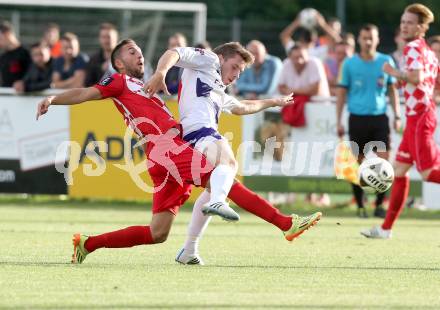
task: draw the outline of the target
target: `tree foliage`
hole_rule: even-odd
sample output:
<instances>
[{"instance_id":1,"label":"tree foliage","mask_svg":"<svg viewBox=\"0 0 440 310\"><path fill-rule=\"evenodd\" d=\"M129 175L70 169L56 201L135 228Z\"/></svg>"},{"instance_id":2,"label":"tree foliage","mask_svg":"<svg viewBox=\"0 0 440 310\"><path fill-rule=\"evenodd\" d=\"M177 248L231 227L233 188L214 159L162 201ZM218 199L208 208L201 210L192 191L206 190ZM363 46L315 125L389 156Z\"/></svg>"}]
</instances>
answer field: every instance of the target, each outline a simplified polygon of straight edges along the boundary
<instances>
[{"instance_id":1,"label":"tree foliage","mask_svg":"<svg viewBox=\"0 0 440 310\"><path fill-rule=\"evenodd\" d=\"M337 0L173 0L183 2L202 2L206 4L208 8L208 18L221 19L225 19L238 18L244 20L291 20L302 9L308 7L312 7L320 11L323 15L328 17L336 15L336 4ZM370 22L378 24L398 24L400 16L404 8L411 3L418 2L427 5L435 13L440 11L440 1L436 0L421 0L417 1L405 0L346 0L346 18L347 24L360 24L366 22Z\"/></svg>"}]
</instances>

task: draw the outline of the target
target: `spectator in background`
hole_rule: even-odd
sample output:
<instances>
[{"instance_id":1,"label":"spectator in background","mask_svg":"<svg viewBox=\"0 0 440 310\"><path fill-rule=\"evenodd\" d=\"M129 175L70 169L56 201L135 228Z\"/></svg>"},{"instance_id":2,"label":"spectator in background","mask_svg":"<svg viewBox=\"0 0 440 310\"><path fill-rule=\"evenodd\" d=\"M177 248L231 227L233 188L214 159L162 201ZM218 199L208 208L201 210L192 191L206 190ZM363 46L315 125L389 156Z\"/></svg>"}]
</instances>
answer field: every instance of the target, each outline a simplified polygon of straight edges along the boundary
<instances>
[{"instance_id":1,"label":"spectator in background","mask_svg":"<svg viewBox=\"0 0 440 310\"><path fill-rule=\"evenodd\" d=\"M337 95L337 134L341 139L345 133L345 129L342 123L342 114L345 103L347 101L349 116L348 132L351 141L355 142L359 149L352 151L355 155L359 154L357 162L362 163L367 153L373 150L380 158L389 159L390 143L390 132L388 116L386 115L387 107L387 94L394 113L394 127L396 131L400 129L400 107L398 93L395 85L396 79L382 71L382 67L387 63L394 65L393 59L389 56L377 52L377 47L379 43L379 32L377 26L370 24L366 24L361 28L358 38L358 42L360 46L360 53L344 61L341 70L338 83L339 87ZM368 217L364 204L364 192L360 186L352 184L353 191L358 208L358 217ZM374 216L384 217L386 213L382 205L386 193L377 193L376 198ZM380 150L368 144L373 141L383 143L386 149Z\"/></svg>"},{"instance_id":2,"label":"spectator in background","mask_svg":"<svg viewBox=\"0 0 440 310\"><path fill-rule=\"evenodd\" d=\"M399 69L402 69L404 65L403 50L406 43L403 38L400 31L400 27L398 27L395 32L394 41L397 47L395 51L393 52L391 56L393 57L395 63Z\"/></svg>"},{"instance_id":3,"label":"spectator in background","mask_svg":"<svg viewBox=\"0 0 440 310\"><path fill-rule=\"evenodd\" d=\"M109 23L104 23L100 25L99 36L100 49L96 53L91 56L90 60L87 65L86 74L86 79L85 86L91 86L97 83L102 79L116 72L111 65L110 56L112 51L117 44L118 40L118 32L116 28L113 24Z\"/></svg>"},{"instance_id":4,"label":"spectator in background","mask_svg":"<svg viewBox=\"0 0 440 310\"><path fill-rule=\"evenodd\" d=\"M23 47L14 32L12 25L6 21L0 22L0 49L5 50L0 56L0 69L1 87L12 87L15 82L23 78L31 63L31 59L28 50Z\"/></svg>"},{"instance_id":5,"label":"spectator in background","mask_svg":"<svg viewBox=\"0 0 440 310\"><path fill-rule=\"evenodd\" d=\"M246 48L255 58L253 65L245 70L237 81L236 86L239 95L243 96L248 99L256 99L260 95L272 95L276 92L277 88L279 75L283 64L279 58L268 54L266 48L263 43L257 40L253 40L248 43Z\"/></svg>"},{"instance_id":6,"label":"spectator in background","mask_svg":"<svg viewBox=\"0 0 440 310\"><path fill-rule=\"evenodd\" d=\"M42 39L42 43L46 45L50 48L50 54L53 59L57 58L63 55L61 50L62 48L60 38L60 28L58 24L54 23L49 23L46 28Z\"/></svg>"},{"instance_id":7,"label":"spectator in background","mask_svg":"<svg viewBox=\"0 0 440 310\"><path fill-rule=\"evenodd\" d=\"M320 60L310 56L308 51L303 45L297 44L290 49L289 56L284 62L278 83L279 92L284 95L289 94L293 92L295 95L316 96L323 96L328 97L330 94L324 68Z\"/></svg>"},{"instance_id":8,"label":"spectator in background","mask_svg":"<svg viewBox=\"0 0 440 310\"><path fill-rule=\"evenodd\" d=\"M428 43L430 47L435 54L438 60L440 60L440 35L436 35L434 36L430 36L432 37L428 38Z\"/></svg>"},{"instance_id":9,"label":"spectator in background","mask_svg":"<svg viewBox=\"0 0 440 310\"><path fill-rule=\"evenodd\" d=\"M31 50L32 63L29 69L25 75L23 81L16 81L13 86L17 93L40 91L45 89L50 88L52 73L52 60L50 56L50 52L49 47L40 42L32 45Z\"/></svg>"},{"instance_id":10,"label":"spectator in background","mask_svg":"<svg viewBox=\"0 0 440 310\"><path fill-rule=\"evenodd\" d=\"M182 71L179 67L173 66L167 73L165 78L165 82L168 90L171 95L177 95L178 91L179 84ZM186 37L181 33L174 33L168 40L168 49L172 49L178 47L187 47L187 42Z\"/></svg>"},{"instance_id":11,"label":"spectator in background","mask_svg":"<svg viewBox=\"0 0 440 310\"><path fill-rule=\"evenodd\" d=\"M332 56L328 56L324 62L324 65L329 85L331 95L334 96L336 95L337 84L337 80L339 72L341 65L345 58L350 57L354 54L355 48L354 38L352 34L346 34L344 39L335 45L334 53Z\"/></svg>"},{"instance_id":12,"label":"spectator in background","mask_svg":"<svg viewBox=\"0 0 440 310\"><path fill-rule=\"evenodd\" d=\"M86 55L80 53L80 47L78 39L75 34L67 32L61 37L62 49L62 56L54 60L52 79L51 88L59 88L63 89L68 88L77 88L84 87L85 79L85 75L88 58Z\"/></svg>"},{"instance_id":13,"label":"spectator in background","mask_svg":"<svg viewBox=\"0 0 440 310\"><path fill-rule=\"evenodd\" d=\"M339 35L339 41L336 36L334 37L326 33L320 36L318 40L318 47L324 51L324 56L320 60L324 61L329 58L336 58L335 51L337 43L343 41L345 36L342 33L342 25L339 19L333 17L328 20L328 26L334 31L331 33ZM355 41L353 36L353 42Z\"/></svg>"},{"instance_id":14,"label":"spectator in background","mask_svg":"<svg viewBox=\"0 0 440 310\"><path fill-rule=\"evenodd\" d=\"M330 96L329 87L322 62L318 59L310 56L307 48L301 44L294 44L289 53L289 57L284 61L279 80L279 91L282 95L293 93L295 94L295 104L290 107L283 108L282 113L283 120L291 125L300 127L303 120L305 124L304 106L312 96ZM328 194L322 194L318 196L315 193L307 195L306 200L311 203L318 206L330 206L330 198ZM295 114L302 114L298 123L298 115L294 115L296 124L287 120L289 113L287 109L293 108Z\"/></svg>"},{"instance_id":15,"label":"spectator in background","mask_svg":"<svg viewBox=\"0 0 440 310\"><path fill-rule=\"evenodd\" d=\"M440 35L435 35L437 36L433 36L428 39L428 43L430 47L435 54L438 60L440 61ZM434 99L437 105L439 105L440 103L440 74L437 74L437 76L434 91Z\"/></svg>"},{"instance_id":16,"label":"spectator in background","mask_svg":"<svg viewBox=\"0 0 440 310\"><path fill-rule=\"evenodd\" d=\"M208 41L205 41L201 42L195 45L194 47L197 48L209 50L212 50L212 48L209 42Z\"/></svg>"},{"instance_id":17,"label":"spectator in background","mask_svg":"<svg viewBox=\"0 0 440 310\"><path fill-rule=\"evenodd\" d=\"M334 17L330 17L332 18L329 18L327 23L328 25L332 30L332 34L338 34L343 40L342 29L342 25L339 19ZM326 33L325 33L319 37L319 45L322 46L326 46L324 45L330 46L330 47L335 45L338 41L334 40L339 38L333 36Z\"/></svg>"},{"instance_id":18,"label":"spectator in background","mask_svg":"<svg viewBox=\"0 0 440 310\"><path fill-rule=\"evenodd\" d=\"M298 14L294 21L287 26L283 30L279 35L281 42L288 54L295 42L292 37L294 34L297 36L296 41L307 45L310 55L318 58L323 61L328 55L330 42L339 42L341 39L339 31L334 22L335 30L326 22L324 17L317 11L313 9L308 9L313 13L314 23L313 25L305 25L301 18L303 11ZM317 26L324 32L327 44L319 46L319 39L316 30ZM300 34L295 34L296 31Z\"/></svg>"}]
</instances>

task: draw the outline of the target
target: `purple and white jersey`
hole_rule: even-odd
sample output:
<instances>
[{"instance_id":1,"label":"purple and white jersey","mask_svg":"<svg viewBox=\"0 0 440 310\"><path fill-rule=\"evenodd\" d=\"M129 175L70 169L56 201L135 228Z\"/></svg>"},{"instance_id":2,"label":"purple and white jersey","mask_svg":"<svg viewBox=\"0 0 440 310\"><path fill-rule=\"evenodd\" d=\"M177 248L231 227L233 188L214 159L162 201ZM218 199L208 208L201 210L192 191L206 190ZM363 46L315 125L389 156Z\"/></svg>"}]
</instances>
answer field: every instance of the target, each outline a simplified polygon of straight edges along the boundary
<instances>
[{"instance_id":1,"label":"purple and white jersey","mask_svg":"<svg viewBox=\"0 0 440 310\"><path fill-rule=\"evenodd\" d=\"M176 66L184 68L179 87L179 107L180 121L183 127L183 136L187 135L202 128L212 128L217 132L219 116L222 111L229 113L239 102L234 98L225 93L226 86L222 83L220 60L216 54L207 50L189 47L173 49L179 54L180 58Z\"/></svg>"}]
</instances>

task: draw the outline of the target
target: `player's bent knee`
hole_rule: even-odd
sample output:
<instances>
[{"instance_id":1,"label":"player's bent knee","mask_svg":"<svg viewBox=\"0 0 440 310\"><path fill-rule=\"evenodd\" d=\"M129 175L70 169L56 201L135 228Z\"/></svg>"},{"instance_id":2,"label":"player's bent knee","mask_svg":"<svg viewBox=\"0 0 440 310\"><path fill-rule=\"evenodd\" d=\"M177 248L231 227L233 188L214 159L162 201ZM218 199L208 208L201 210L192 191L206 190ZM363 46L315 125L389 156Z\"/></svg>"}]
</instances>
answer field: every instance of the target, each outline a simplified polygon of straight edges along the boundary
<instances>
[{"instance_id":1,"label":"player's bent knee","mask_svg":"<svg viewBox=\"0 0 440 310\"><path fill-rule=\"evenodd\" d=\"M162 243L166 241L168 237L168 233L159 233L161 234L153 235L153 239L155 244L160 243Z\"/></svg>"},{"instance_id":2,"label":"player's bent knee","mask_svg":"<svg viewBox=\"0 0 440 310\"><path fill-rule=\"evenodd\" d=\"M162 243L166 241L168 237L169 233L169 231L161 230L162 231L152 232L152 235L154 243Z\"/></svg>"},{"instance_id":3,"label":"player's bent knee","mask_svg":"<svg viewBox=\"0 0 440 310\"><path fill-rule=\"evenodd\" d=\"M233 158L229 157L225 158L219 158L221 159L217 162L216 166L220 165L224 165L228 166L232 169L234 170L238 170L238 165L237 161Z\"/></svg>"},{"instance_id":4,"label":"player's bent knee","mask_svg":"<svg viewBox=\"0 0 440 310\"><path fill-rule=\"evenodd\" d=\"M395 177L404 177L408 175L408 172L412 165L398 162L395 162L393 166L394 170Z\"/></svg>"}]
</instances>

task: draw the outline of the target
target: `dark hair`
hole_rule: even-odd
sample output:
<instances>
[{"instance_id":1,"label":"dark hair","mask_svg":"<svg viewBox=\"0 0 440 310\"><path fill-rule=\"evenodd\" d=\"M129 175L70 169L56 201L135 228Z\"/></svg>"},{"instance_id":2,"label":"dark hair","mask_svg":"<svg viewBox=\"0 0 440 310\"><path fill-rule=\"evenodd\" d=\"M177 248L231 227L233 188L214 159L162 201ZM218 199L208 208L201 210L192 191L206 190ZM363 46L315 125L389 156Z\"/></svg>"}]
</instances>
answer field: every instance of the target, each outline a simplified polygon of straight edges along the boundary
<instances>
[{"instance_id":1,"label":"dark hair","mask_svg":"<svg viewBox=\"0 0 440 310\"><path fill-rule=\"evenodd\" d=\"M116 45L111 54L111 63L113 68L118 72L120 72L119 71L115 64L115 60L120 56L120 52L121 48L130 43L136 44L136 42L134 40L130 39L125 39L123 40L122 40Z\"/></svg>"},{"instance_id":2,"label":"dark hair","mask_svg":"<svg viewBox=\"0 0 440 310\"><path fill-rule=\"evenodd\" d=\"M40 42L36 42L34 43L30 46L30 49L38 48L43 47L48 47Z\"/></svg>"},{"instance_id":3,"label":"dark hair","mask_svg":"<svg viewBox=\"0 0 440 310\"><path fill-rule=\"evenodd\" d=\"M8 33L13 32L13 27L11 23L7 21L1 21L0 24L0 33Z\"/></svg>"},{"instance_id":4,"label":"dark hair","mask_svg":"<svg viewBox=\"0 0 440 310\"><path fill-rule=\"evenodd\" d=\"M218 55L222 55L225 60L235 56L236 54L240 55L247 65L251 65L254 61L254 56L238 42L231 42L220 45L213 49L213 52Z\"/></svg>"},{"instance_id":5,"label":"dark hair","mask_svg":"<svg viewBox=\"0 0 440 310\"><path fill-rule=\"evenodd\" d=\"M106 23L101 23L99 29L99 31L104 30L113 30L117 32L117 29L115 25L111 23L105 22Z\"/></svg>"},{"instance_id":6,"label":"dark hair","mask_svg":"<svg viewBox=\"0 0 440 310\"><path fill-rule=\"evenodd\" d=\"M307 50L307 49L304 45L299 42L294 42L293 46L288 50L287 55L290 56L290 55L294 50L298 50L302 49Z\"/></svg>"},{"instance_id":7,"label":"dark hair","mask_svg":"<svg viewBox=\"0 0 440 310\"><path fill-rule=\"evenodd\" d=\"M375 32L379 33L379 29L376 25L369 23L365 24L363 24L360 29L359 32L363 31L361 30L370 31L377 31Z\"/></svg>"},{"instance_id":8,"label":"dark hair","mask_svg":"<svg viewBox=\"0 0 440 310\"><path fill-rule=\"evenodd\" d=\"M293 36L294 41L299 41L309 44L314 41L314 40L317 36L317 34L315 30L311 30L303 27L298 27Z\"/></svg>"},{"instance_id":9,"label":"dark hair","mask_svg":"<svg viewBox=\"0 0 440 310\"><path fill-rule=\"evenodd\" d=\"M199 43L194 46L196 48L207 49L211 49L211 46L209 42L207 41L203 41Z\"/></svg>"}]
</instances>

